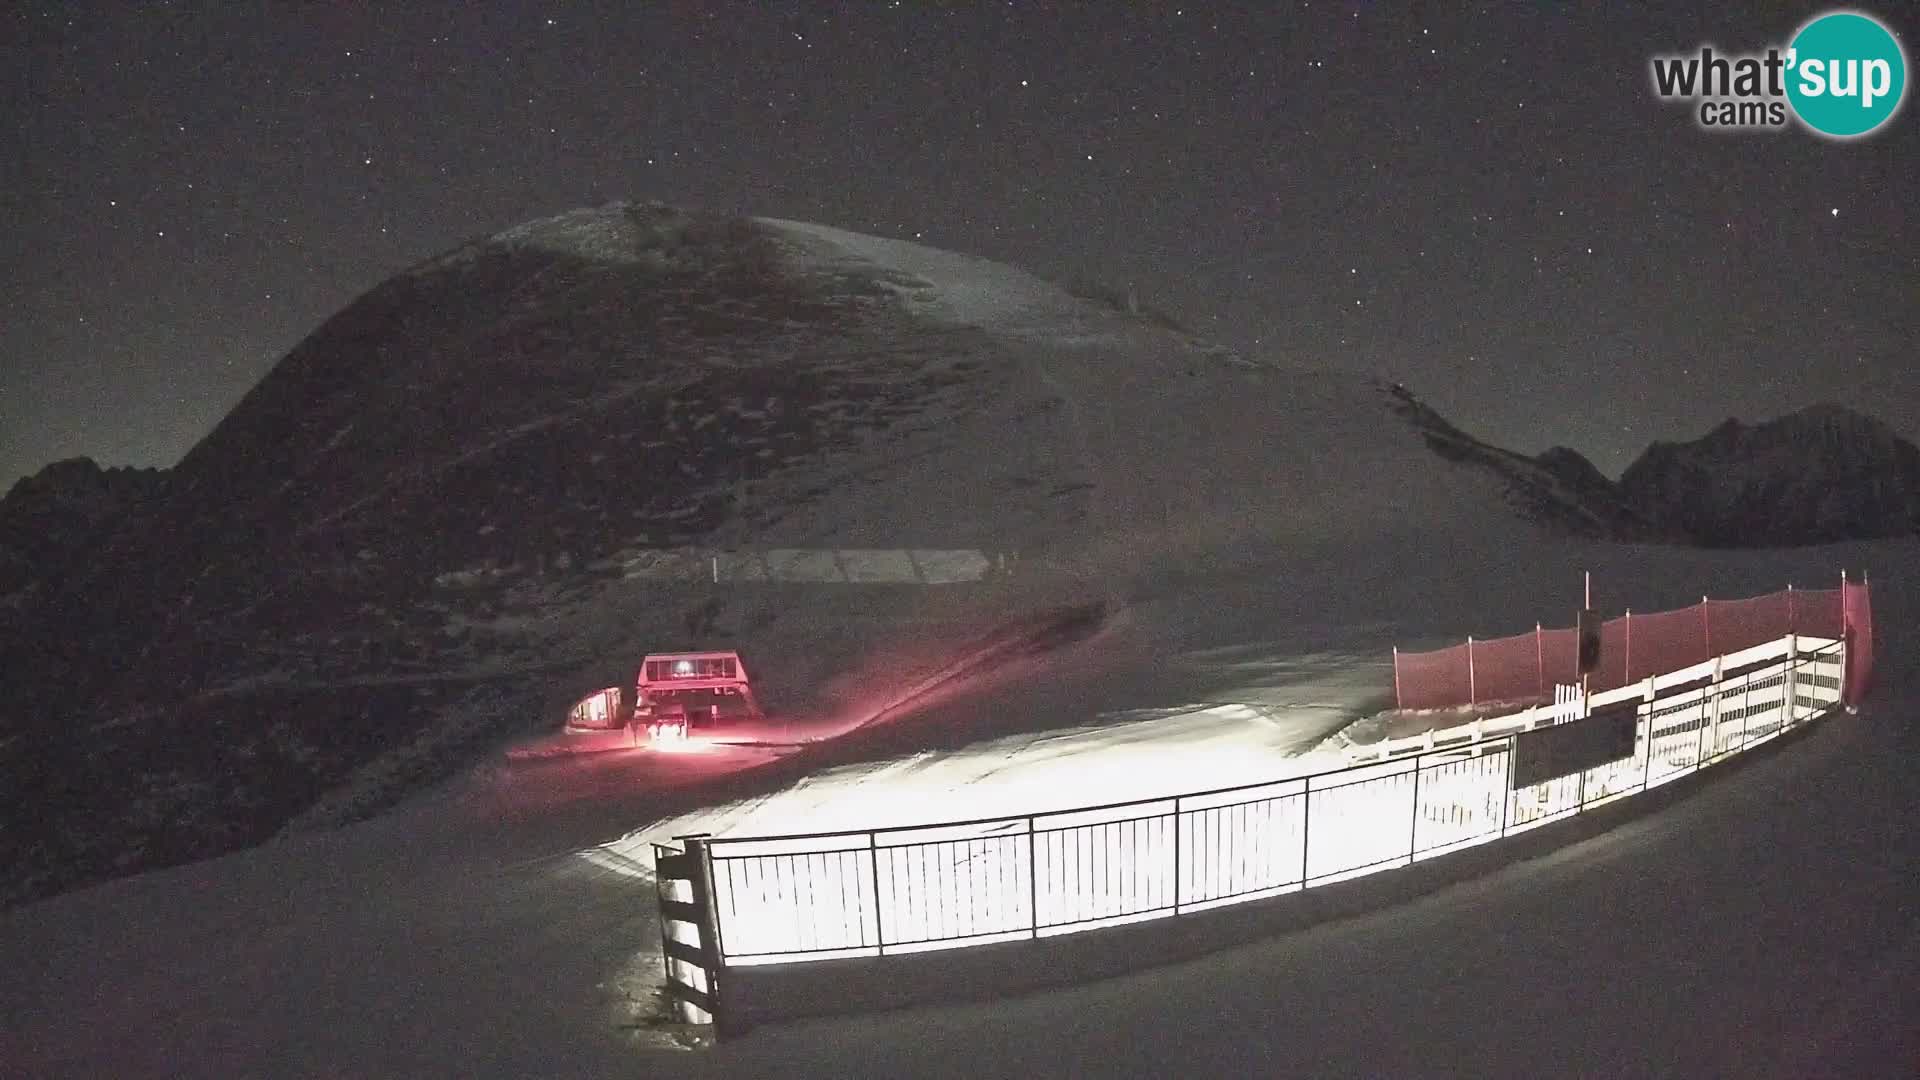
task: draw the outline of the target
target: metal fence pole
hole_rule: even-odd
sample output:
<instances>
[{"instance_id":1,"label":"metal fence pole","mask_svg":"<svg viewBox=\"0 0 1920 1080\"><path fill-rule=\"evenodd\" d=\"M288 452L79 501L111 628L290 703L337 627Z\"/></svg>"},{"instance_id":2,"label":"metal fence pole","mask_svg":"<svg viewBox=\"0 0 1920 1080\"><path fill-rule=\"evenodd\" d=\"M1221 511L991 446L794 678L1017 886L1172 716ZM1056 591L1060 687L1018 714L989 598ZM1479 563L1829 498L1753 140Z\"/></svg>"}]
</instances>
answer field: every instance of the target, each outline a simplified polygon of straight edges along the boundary
<instances>
[{"instance_id":1,"label":"metal fence pole","mask_svg":"<svg viewBox=\"0 0 1920 1080\"><path fill-rule=\"evenodd\" d=\"M725 950L718 910L715 905L714 865L707 835L687 840L688 853L697 855L697 876L694 882L696 900L705 909L708 922L702 931L711 930L710 955L717 971L724 961Z\"/></svg>"},{"instance_id":2,"label":"metal fence pole","mask_svg":"<svg viewBox=\"0 0 1920 1080\"><path fill-rule=\"evenodd\" d=\"M1309 866L1310 838L1311 777L1304 781L1301 794L1302 818L1302 834L1301 887L1303 891L1307 886Z\"/></svg>"},{"instance_id":3,"label":"metal fence pole","mask_svg":"<svg viewBox=\"0 0 1920 1080\"><path fill-rule=\"evenodd\" d=\"M1027 821L1029 842L1030 928L1032 936L1037 939L1039 926L1037 861L1037 852L1038 836L1035 830L1033 817L1029 817Z\"/></svg>"},{"instance_id":4,"label":"metal fence pole","mask_svg":"<svg viewBox=\"0 0 1920 1080\"><path fill-rule=\"evenodd\" d=\"M1182 845L1180 840L1181 820L1180 798L1176 797L1174 801L1173 826L1173 910L1176 915L1180 914L1182 877L1181 872Z\"/></svg>"},{"instance_id":5,"label":"metal fence pole","mask_svg":"<svg viewBox=\"0 0 1920 1080\"><path fill-rule=\"evenodd\" d=\"M1414 760L1412 809L1409 845L1409 865L1411 865L1417 852L1418 823L1420 818L1420 764L1423 756L1416 756Z\"/></svg>"},{"instance_id":6,"label":"metal fence pole","mask_svg":"<svg viewBox=\"0 0 1920 1080\"><path fill-rule=\"evenodd\" d=\"M1708 706L1700 742L1704 748L1696 751L1695 768L1704 764L1709 753L1717 753L1724 687L1724 656L1715 655L1709 686Z\"/></svg>"},{"instance_id":7,"label":"metal fence pole","mask_svg":"<svg viewBox=\"0 0 1920 1080\"><path fill-rule=\"evenodd\" d=\"M1475 640L1469 635L1466 643L1469 679L1469 705L1477 704L1477 694L1473 644Z\"/></svg>"},{"instance_id":8,"label":"metal fence pole","mask_svg":"<svg viewBox=\"0 0 1920 1080\"><path fill-rule=\"evenodd\" d=\"M1517 742L1517 737L1511 735L1506 738L1507 745L1505 778L1501 798L1501 815L1500 834L1503 838L1507 834L1509 811L1509 807L1512 800L1514 770Z\"/></svg>"},{"instance_id":9,"label":"metal fence pole","mask_svg":"<svg viewBox=\"0 0 1920 1080\"><path fill-rule=\"evenodd\" d=\"M1624 660L1623 685L1631 685L1633 681L1631 662L1631 610L1629 609L1625 612L1624 621Z\"/></svg>"},{"instance_id":10,"label":"metal fence pole","mask_svg":"<svg viewBox=\"0 0 1920 1080\"><path fill-rule=\"evenodd\" d=\"M1536 622L1536 694L1545 694L1544 667L1543 627L1541 623Z\"/></svg>"},{"instance_id":11,"label":"metal fence pole","mask_svg":"<svg viewBox=\"0 0 1920 1080\"><path fill-rule=\"evenodd\" d=\"M1393 648L1393 669L1395 700L1395 709L1403 708L1400 670L1399 655L1396 644Z\"/></svg>"},{"instance_id":12,"label":"metal fence pole","mask_svg":"<svg viewBox=\"0 0 1920 1080\"><path fill-rule=\"evenodd\" d=\"M873 888L875 948L878 953L884 955L884 928L882 920L882 901L878 882L877 859L877 844L872 833L867 835L870 873Z\"/></svg>"},{"instance_id":13,"label":"metal fence pole","mask_svg":"<svg viewBox=\"0 0 1920 1080\"><path fill-rule=\"evenodd\" d=\"M1656 718L1654 714L1655 710L1650 703L1648 710L1646 749L1646 760L1643 773L1642 792L1650 788L1652 767L1655 757ZM1704 697L1700 700L1704 702Z\"/></svg>"},{"instance_id":14,"label":"metal fence pole","mask_svg":"<svg viewBox=\"0 0 1920 1080\"><path fill-rule=\"evenodd\" d=\"M1788 661L1785 667L1783 688L1784 694L1783 709L1779 728L1783 731L1793 724L1796 705L1796 692L1798 671L1800 663L1797 645L1797 635L1790 633L1788 637Z\"/></svg>"}]
</instances>

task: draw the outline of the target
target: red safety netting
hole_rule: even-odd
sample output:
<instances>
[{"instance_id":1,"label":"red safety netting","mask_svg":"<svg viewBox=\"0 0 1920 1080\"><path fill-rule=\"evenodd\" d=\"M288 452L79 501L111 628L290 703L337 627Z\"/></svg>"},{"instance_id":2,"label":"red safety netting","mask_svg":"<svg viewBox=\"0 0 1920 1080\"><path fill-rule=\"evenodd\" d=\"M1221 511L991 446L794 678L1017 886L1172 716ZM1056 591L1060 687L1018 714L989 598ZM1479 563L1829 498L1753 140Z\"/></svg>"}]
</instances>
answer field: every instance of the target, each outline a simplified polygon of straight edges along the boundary
<instances>
[{"instance_id":1,"label":"red safety netting","mask_svg":"<svg viewBox=\"0 0 1920 1080\"><path fill-rule=\"evenodd\" d=\"M1603 622L1601 657L1590 682L1593 691L1612 689L1654 675L1665 674L1796 633L1820 637L1849 636L1846 700L1857 701L1870 679L1872 663L1870 594L1865 583L1846 583L1842 589L1784 591L1741 600L1703 600L1701 604L1672 611L1626 615ZM1469 643L1427 653L1395 652L1395 691L1399 708L1418 709L1548 698L1554 685L1578 681L1577 632L1572 628L1538 629L1532 633Z\"/></svg>"},{"instance_id":2,"label":"red safety netting","mask_svg":"<svg viewBox=\"0 0 1920 1080\"><path fill-rule=\"evenodd\" d=\"M1578 678L1578 634L1575 628L1555 628L1539 631L1542 639L1543 681L1550 691L1553 686L1575 683Z\"/></svg>"},{"instance_id":3,"label":"red safety netting","mask_svg":"<svg viewBox=\"0 0 1920 1080\"><path fill-rule=\"evenodd\" d=\"M1869 587L1866 582L1844 584L1842 590L1842 618L1848 643L1842 697L1850 705L1858 704L1870 686L1873 667L1873 627Z\"/></svg>"},{"instance_id":4,"label":"red safety netting","mask_svg":"<svg viewBox=\"0 0 1920 1080\"><path fill-rule=\"evenodd\" d=\"M1633 614L1620 620L1626 625L1626 682L1643 679L1648 675L1675 671L1708 661L1713 655L1708 646L1707 611L1697 605L1686 609L1648 614Z\"/></svg>"},{"instance_id":5,"label":"red safety netting","mask_svg":"<svg viewBox=\"0 0 1920 1080\"><path fill-rule=\"evenodd\" d=\"M1724 655L1763 644L1789 633L1790 609L1787 594L1782 592L1742 600L1706 602L1708 613L1708 634L1714 654Z\"/></svg>"},{"instance_id":6,"label":"red safety netting","mask_svg":"<svg viewBox=\"0 0 1920 1080\"><path fill-rule=\"evenodd\" d=\"M1395 653L1396 699L1399 707L1409 709L1446 707L1472 700L1474 695L1469 674L1466 645L1462 645L1423 653Z\"/></svg>"},{"instance_id":7,"label":"red safety netting","mask_svg":"<svg viewBox=\"0 0 1920 1080\"><path fill-rule=\"evenodd\" d=\"M1551 690L1551 684L1544 683L1540 636L1537 632L1512 637L1470 642L1475 701L1508 701L1533 699Z\"/></svg>"},{"instance_id":8,"label":"red safety netting","mask_svg":"<svg viewBox=\"0 0 1920 1080\"><path fill-rule=\"evenodd\" d=\"M1792 590L1791 595L1793 632L1819 637L1838 638L1843 635L1846 617L1843 607L1843 592L1839 589L1823 590Z\"/></svg>"}]
</instances>

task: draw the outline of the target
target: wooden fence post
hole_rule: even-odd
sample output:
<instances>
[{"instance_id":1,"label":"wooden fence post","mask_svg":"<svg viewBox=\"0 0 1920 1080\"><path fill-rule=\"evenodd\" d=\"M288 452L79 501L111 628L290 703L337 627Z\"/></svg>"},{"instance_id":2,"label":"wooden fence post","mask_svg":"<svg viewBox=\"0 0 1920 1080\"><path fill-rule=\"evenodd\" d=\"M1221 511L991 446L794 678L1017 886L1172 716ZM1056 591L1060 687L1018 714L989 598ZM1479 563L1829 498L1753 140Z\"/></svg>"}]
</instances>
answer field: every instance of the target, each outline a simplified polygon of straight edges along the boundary
<instances>
[{"instance_id":1,"label":"wooden fence post","mask_svg":"<svg viewBox=\"0 0 1920 1080\"><path fill-rule=\"evenodd\" d=\"M663 957L668 995L674 1000L677 1019L688 1024L713 1024L717 1035L736 1033L723 1006L721 991L721 951L712 901L711 866L707 837L686 837L684 852L663 845L655 844L656 891L661 923ZM668 895L673 882L686 884L689 899L679 900ZM689 943L676 934L674 923L691 929L699 944Z\"/></svg>"}]
</instances>

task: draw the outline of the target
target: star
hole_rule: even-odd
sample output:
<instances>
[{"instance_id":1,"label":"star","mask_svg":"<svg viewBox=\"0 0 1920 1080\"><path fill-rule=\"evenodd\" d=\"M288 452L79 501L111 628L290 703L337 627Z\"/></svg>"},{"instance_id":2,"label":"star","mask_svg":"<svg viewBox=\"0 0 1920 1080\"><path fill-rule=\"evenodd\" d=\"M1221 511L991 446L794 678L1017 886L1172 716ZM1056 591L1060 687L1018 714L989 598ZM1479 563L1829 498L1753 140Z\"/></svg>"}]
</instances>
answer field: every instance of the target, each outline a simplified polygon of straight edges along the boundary
<instances>
[{"instance_id":1,"label":"star","mask_svg":"<svg viewBox=\"0 0 1920 1080\"><path fill-rule=\"evenodd\" d=\"M290 341L394 270L466 235L618 196L685 202L706 187L717 204L881 231L1075 276L1102 277L1113 259L1165 247L1164 280L1142 282L1238 340L1309 352L1340 336L1371 351L1412 329L1445 368L1468 324L1450 315L1484 300L1511 337L1495 352L1584 357L1608 313L1654 299L1635 336L1678 356L1696 339L1682 307L1630 272L1656 236L1686 229L1718 259L1741 255L1746 238L1777 239L1785 255L1730 289L1718 319L1760 338L1832 300L1833 356L1855 353L1859 378L1896 387L1902 432L1914 436L1913 389L1888 350L1913 334L1907 311L1861 316L1885 290L1845 287L1887 250L1911 251L1911 220L1863 198L1868 243L1786 226L1801 199L1859 194L1904 144L1900 134L1768 166L1735 154L1729 184L1643 186L1648 147L1569 114L1543 139L1517 138L1522 79L1490 85L1479 61L1501 55L1518 77L1544 70L1521 46L1537 27L1494 20L1415 27L1404 43L1429 50L1425 93L1448 95L1470 154L1416 119L1376 125L1402 91L1347 72L1405 62L1349 49L1370 22L1352 3L1218 21L1205 11L1106 35L1033 9L997 28L892 0L868 26L754 12L729 31L707 20L634 18L657 48L684 55L581 95L566 64L514 19L461 27L403 4L383 24L284 36L247 20L208 28L254 95L170 94L153 125L127 125L110 96L82 93L92 71L76 67L43 114L49 138L14 282L37 280L40 251L124 282L33 292L47 326L85 324L105 335L147 332L139 314L101 311L117 291L159 292L151 311L218 311L231 280L272 282L232 292L234 314L251 336ZM191 55L144 49L132 30L74 54L108 71L138 68L167 87L198 88ZM1537 421L1488 373L1453 418L1544 443ZM942 141L877 137L864 103L877 85L892 86L899 114L937 117ZM921 45L956 33L985 35L993 54L938 61L951 77L929 86ZM1714 400L1635 405L1635 424L1675 436ZM1325 325L1291 325L1257 298L1310 284ZM583 71L629 47L635 36L614 25L568 44ZM1815 256L1833 259L1839 276L1800 306L1785 267ZM342 206L376 230L319 261L314 246ZM280 168L290 148L349 154L359 141L362 170ZM764 42L786 63L710 79L737 49ZM1344 256L1371 263L1366 293L1312 280ZM736 113L737 102L770 103L767 122L728 126L725 144L696 139ZM1572 241L1594 268L1564 258L1569 223L1620 244L1600 268L1597 244ZM844 163L877 157L897 181L836 184ZM1221 36L1284 32L1292 47L1255 58ZM174 260L199 243L215 248L196 274L173 274ZM1621 12L1639 38L1663 40L1660 18ZM97 214L100 187L129 191L125 213ZM975 204L1003 194L1009 220L972 219ZM268 170L278 182L224 189L240 169ZM1596 456L1617 450L1614 422L1595 426ZM179 448L157 437L134 451L162 462ZM1091 64L1059 64L1063 46L1092 45ZM32 344L59 334L11 324L0 329ZM1038 84L1019 69L1046 70L1047 94L1007 96ZM1161 70L1152 80L1117 78L1147 58ZM1244 133L1261 138L1259 168L1243 162ZM0 395L19 394L19 374L1 363ZM558 18L526 5L535 30L558 29ZM1532 180L1509 191L1484 179L1503 172ZM181 341L183 372L210 346ZM1634 359L1636 377L1658 372L1665 361ZM1677 140L1702 139L1674 112ZM1689 159L1675 175L1697 180L1703 166ZM80 26L47 42L88 41ZM77 344L59 364L91 363ZM594 138L614 115L620 136ZM1283 257L1305 241L1313 260ZM966 153L940 144L964 132ZM261 375L275 356L246 360ZM1613 78L1618 64L1581 69ZM1433 242L1405 257L1406 239ZM1364 312L1377 286L1383 308ZM1544 305L1564 318L1531 318Z\"/></svg>"}]
</instances>

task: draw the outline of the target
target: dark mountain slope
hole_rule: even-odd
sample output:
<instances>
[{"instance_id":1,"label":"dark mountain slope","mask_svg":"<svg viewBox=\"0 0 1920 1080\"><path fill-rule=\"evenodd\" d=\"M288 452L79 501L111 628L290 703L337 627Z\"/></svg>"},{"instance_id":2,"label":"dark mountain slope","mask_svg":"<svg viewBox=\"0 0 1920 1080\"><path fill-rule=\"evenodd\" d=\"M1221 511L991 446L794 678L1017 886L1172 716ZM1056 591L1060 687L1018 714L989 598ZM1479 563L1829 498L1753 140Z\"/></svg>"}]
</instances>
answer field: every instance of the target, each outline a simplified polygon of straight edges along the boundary
<instances>
[{"instance_id":1,"label":"dark mountain slope","mask_svg":"<svg viewBox=\"0 0 1920 1080\"><path fill-rule=\"evenodd\" d=\"M1908 535L1920 530L1920 450L1876 419L1833 405L1817 405L1755 426L1729 420L1692 443L1655 443L1624 473L1620 486L1626 497L1648 514L1669 522L1691 542L1714 547L1791 546Z\"/></svg>"}]
</instances>

